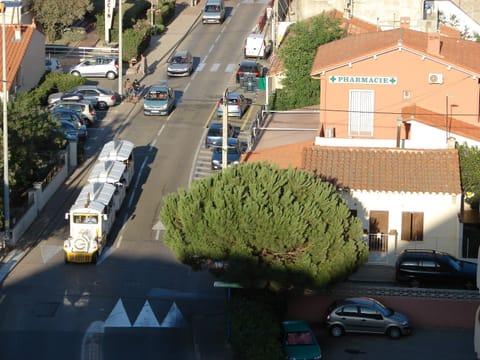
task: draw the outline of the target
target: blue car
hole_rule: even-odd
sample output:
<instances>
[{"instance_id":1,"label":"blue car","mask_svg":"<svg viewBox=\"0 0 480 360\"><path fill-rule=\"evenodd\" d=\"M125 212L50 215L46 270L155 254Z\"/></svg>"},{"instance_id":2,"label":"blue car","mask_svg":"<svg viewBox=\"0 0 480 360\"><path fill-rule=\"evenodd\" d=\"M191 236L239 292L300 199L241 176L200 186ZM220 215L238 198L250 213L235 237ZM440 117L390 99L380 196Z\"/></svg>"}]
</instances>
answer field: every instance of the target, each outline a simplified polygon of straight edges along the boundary
<instances>
[{"instance_id":1,"label":"blue car","mask_svg":"<svg viewBox=\"0 0 480 360\"><path fill-rule=\"evenodd\" d=\"M242 146L237 138L228 138L227 155L227 166L235 165L239 164L241 158L242 152L243 154ZM213 148L211 162L211 166L212 170L217 170L222 169L223 161L223 152L222 141L217 146Z\"/></svg>"}]
</instances>

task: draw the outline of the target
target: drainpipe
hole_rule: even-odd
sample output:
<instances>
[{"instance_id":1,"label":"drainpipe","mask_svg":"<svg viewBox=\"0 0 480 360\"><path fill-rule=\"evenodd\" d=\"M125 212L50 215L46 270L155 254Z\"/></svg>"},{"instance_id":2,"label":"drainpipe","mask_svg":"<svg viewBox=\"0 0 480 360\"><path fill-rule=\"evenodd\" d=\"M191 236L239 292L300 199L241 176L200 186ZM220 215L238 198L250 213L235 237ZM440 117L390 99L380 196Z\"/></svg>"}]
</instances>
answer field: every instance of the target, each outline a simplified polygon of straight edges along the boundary
<instances>
[{"instance_id":1,"label":"drainpipe","mask_svg":"<svg viewBox=\"0 0 480 360\"><path fill-rule=\"evenodd\" d=\"M400 118L397 118L397 123L396 121L397 127L397 131L396 144L396 148L400 148L401 132L401 128L403 120L402 117L398 117Z\"/></svg>"}]
</instances>

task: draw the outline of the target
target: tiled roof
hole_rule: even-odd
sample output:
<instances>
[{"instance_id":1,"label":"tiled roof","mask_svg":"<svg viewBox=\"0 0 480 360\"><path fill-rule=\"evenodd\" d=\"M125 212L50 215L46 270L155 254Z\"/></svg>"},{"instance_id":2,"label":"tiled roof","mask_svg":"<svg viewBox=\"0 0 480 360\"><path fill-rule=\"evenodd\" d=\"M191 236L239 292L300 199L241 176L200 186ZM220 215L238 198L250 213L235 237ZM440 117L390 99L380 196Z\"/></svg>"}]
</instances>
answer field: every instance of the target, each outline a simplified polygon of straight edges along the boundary
<instances>
[{"instance_id":1,"label":"tiled roof","mask_svg":"<svg viewBox=\"0 0 480 360\"><path fill-rule=\"evenodd\" d=\"M302 152L304 148L313 145L313 138L312 141L298 143L287 145L273 147L260 150L255 150L246 154L246 155L243 159L244 162L266 162L277 165L281 168L285 169L289 167L296 168L300 168L302 165Z\"/></svg>"},{"instance_id":2,"label":"tiled roof","mask_svg":"<svg viewBox=\"0 0 480 360\"><path fill-rule=\"evenodd\" d=\"M436 128L438 129L445 130L445 114L440 114L418 106L413 105L402 108L402 118L406 121L411 119ZM453 117L449 118L448 131L449 133L458 135L470 139L480 141L480 127L464 122Z\"/></svg>"},{"instance_id":3,"label":"tiled roof","mask_svg":"<svg viewBox=\"0 0 480 360\"><path fill-rule=\"evenodd\" d=\"M308 171L312 171L325 180L332 181L337 187L355 190L430 193L436 193L457 194L461 193L459 162L457 149L419 149L375 148L358 148L311 146L304 148L302 155L302 168Z\"/></svg>"},{"instance_id":4,"label":"tiled roof","mask_svg":"<svg viewBox=\"0 0 480 360\"><path fill-rule=\"evenodd\" d=\"M10 90L11 86L23 60L34 31L35 31L36 27L33 23L28 25L6 25L5 31L6 35L6 56L7 84L7 90ZM21 32L20 40L15 40L15 30L18 28ZM4 79L3 68L4 67L0 66L0 79ZM0 49L3 47L3 37L0 35ZM0 51L0 64L2 60L2 52ZM38 59L43 63L44 59ZM0 85L0 92L2 91L2 87Z\"/></svg>"},{"instance_id":5,"label":"tiled roof","mask_svg":"<svg viewBox=\"0 0 480 360\"><path fill-rule=\"evenodd\" d=\"M391 30L366 33L347 37L339 40L328 43L319 47L312 67L311 74L313 76L319 75L321 72L337 66L343 65L355 59L371 55L390 49L396 49L400 46L405 49L410 49L426 55L428 57L438 59L453 65L458 66L480 75L480 44L476 42L440 35L441 47L441 55L433 55L427 52L428 37L428 33L413 30L405 28L398 28Z\"/></svg>"}]
</instances>

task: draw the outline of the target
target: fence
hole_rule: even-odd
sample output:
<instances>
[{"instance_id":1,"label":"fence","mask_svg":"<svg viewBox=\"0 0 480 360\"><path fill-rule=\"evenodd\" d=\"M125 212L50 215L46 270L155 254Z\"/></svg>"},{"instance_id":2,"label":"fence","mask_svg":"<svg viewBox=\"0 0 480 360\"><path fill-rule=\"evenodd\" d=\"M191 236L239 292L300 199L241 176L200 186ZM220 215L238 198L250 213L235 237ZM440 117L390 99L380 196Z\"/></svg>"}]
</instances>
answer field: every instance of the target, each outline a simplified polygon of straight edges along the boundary
<instances>
[{"instance_id":1,"label":"fence","mask_svg":"<svg viewBox=\"0 0 480 360\"><path fill-rule=\"evenodd\" d=\"M114 56L118 57L118 48L108 47L104 48L94 47L73 47L62 45L45 45L46 56L55 57L78 59L82 59L94 57L99 56Z\"/></svg>"},{"instance_id":2,"label":"fence","mask_svg":"<svg viewBox=\"0 0 480 360\"><path fill-rule=\"evenodd\" d=\"M251 123L248 132L249 134L247 142L248 146L248 150L252 150L256 143L258 141L265 123L268 114L267 114L265 105L262 105L257 112L255 117Z\"/></svg>"}]
</instances>

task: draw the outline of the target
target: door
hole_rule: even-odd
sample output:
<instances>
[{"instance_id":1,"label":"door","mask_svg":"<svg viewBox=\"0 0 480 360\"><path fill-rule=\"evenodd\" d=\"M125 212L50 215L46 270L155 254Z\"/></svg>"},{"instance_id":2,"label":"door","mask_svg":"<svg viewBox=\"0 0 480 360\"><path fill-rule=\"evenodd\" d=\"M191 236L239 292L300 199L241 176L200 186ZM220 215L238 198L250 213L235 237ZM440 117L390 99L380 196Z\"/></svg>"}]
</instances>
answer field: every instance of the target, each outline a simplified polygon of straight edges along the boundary
<instances>
[{"instance_id":1,"label":"door","mask_svg":"<svg viewBox=\"0 0 480 360\"><path fill-rule=\"evenodd\" d=\"M370 211L369 222L369 251L386 252L388 251L388 233L389 223L388 225L389 211Z\"/></svg>"}]
</instances>

